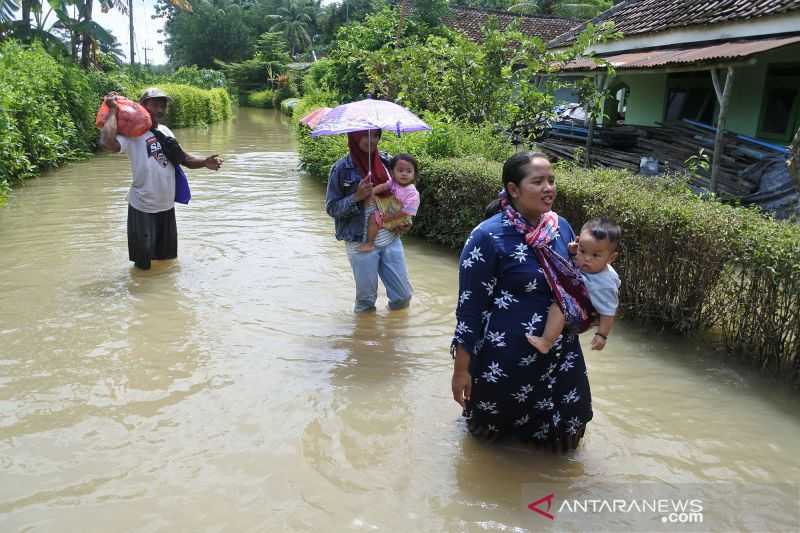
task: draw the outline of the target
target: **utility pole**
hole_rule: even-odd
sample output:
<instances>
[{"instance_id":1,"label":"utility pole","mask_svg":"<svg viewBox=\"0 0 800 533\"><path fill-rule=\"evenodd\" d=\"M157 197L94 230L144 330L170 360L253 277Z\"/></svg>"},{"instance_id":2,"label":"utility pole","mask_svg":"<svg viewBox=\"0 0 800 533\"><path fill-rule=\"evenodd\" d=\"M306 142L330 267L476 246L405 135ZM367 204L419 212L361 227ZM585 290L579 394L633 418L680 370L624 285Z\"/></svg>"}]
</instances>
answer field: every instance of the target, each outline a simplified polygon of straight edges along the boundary
<instances>
[{"instance_id":1,"label":"utility pole","mask_svg":"<svg viewBox=\"0 0 800 533\"><path fill-rule=\"evenodd\" d=\"M134 33L134 29L133 6L133 0L128 0L129 22L130 51L130 63L132 67L135 63L135 56Z\"/></svg>"},{"instance_id":2,"label":"utility pole","mask_svg":"<svg viewBox=\"0 0 800 533\"><path fill-rule=\"evenodd\" d=\"M144 62L145 66L149 66L149 64L147 56L148 56L147 52L153 50L153 48L149 47L147 47L147 43L145 41L145 46L143 47L144 55Z\"/></svg>"}]
</instances>

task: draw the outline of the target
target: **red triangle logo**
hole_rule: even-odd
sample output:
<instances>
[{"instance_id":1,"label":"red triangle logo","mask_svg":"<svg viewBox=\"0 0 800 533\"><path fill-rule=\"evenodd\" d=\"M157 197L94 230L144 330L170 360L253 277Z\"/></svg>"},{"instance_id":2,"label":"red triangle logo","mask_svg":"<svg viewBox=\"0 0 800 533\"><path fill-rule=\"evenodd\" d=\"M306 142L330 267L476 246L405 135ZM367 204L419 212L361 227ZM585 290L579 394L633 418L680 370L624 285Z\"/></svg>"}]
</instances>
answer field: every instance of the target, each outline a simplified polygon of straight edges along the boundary
<instances>
[{"instance_id":1,"label":"red triangle logo","mask_svg":"<svg viewBox=\"0 0 800 533\"><path fill-rule=\"evenodd\" d=\"M531 503L528 506L529 509L552 521L555 521L555 516L550 513L553 503L554 493L552 493ZM546 510L544 510L539 507L546 503Z\"/></svg>"}]
</instances>

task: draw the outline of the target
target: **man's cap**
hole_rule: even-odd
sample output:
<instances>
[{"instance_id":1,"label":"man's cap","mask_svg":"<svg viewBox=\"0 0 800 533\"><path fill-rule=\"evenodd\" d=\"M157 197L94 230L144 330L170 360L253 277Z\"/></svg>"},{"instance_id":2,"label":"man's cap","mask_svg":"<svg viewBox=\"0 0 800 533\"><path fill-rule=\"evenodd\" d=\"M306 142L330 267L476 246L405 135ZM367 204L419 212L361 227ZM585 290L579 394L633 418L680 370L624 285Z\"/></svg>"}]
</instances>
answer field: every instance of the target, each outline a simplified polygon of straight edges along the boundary
<instances>
[{"instance_id":1,"label":"man's cap","mask_svg":"<svg viewBox=\"0 0 800 533\"><path fill-rule=\"evenodd\" d=\"M162 90L156 87L152 87L145 90L141 96L139 101L142 103L149 99L159 98L163 98L170 102L173 99L169 96Z\"/></svg>"}]
</instances>

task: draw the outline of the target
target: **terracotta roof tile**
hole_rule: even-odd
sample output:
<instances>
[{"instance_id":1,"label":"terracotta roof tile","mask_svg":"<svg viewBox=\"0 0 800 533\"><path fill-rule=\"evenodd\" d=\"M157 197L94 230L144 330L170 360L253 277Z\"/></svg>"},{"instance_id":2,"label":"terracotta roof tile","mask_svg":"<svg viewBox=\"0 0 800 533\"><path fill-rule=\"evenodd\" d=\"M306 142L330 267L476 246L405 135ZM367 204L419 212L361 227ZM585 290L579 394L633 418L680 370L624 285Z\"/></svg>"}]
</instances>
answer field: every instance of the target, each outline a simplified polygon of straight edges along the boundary
<instances>
[{"instance_id":1,"label":"terracotta roof tile","mask_svg":"<svg viewBox=\"0 0 800 533\"><path fill-rule=\"evenodd\" d=\"M520 24L520 31L529 36L535 36L547 41L580 24L580 20L562 17L541 15L524 15L512 13L505 11L480 9L460 7L451 7L451 13L441 20L449 27L464 34L473 41L479 42L482 38L481 28L486 25L490 17L497 17L501 29L505 29L512 21L518 20Z\"/></svg>"},{"instance_id":2,"label":"terracotta roof tile","mask_svg":"<svg viewBox=\"0 0 800 533\"><path fill-rule=\"evenodd\" d=\"M627 0L611 8L591 21L595 24L613 20L616 28L626 36L649 33L690 26L724 23L780 14L795 10L800 10L800 0ZM570 45L585 27L585 23L557 37L548 44L552 47Z\"/></svg>"}]
</instances>

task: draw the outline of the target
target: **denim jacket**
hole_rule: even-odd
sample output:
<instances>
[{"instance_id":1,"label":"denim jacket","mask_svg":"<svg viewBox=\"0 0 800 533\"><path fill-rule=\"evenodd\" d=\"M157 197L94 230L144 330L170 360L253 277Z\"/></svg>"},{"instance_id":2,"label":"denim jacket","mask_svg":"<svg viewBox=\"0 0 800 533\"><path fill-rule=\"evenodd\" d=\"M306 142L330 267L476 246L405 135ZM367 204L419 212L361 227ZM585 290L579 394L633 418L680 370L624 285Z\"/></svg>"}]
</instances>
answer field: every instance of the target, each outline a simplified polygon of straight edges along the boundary
<instances>
[{"instance_id":1,"label":"denim jacket","mask_svg":"<svg viewBox=\"0 0 800 533\"><path fill-rule=\"evenodd\" d=\"M355 194L362 177L359 171L354 165L349 154L336 162L331 168L328 181L325 203L327 213L334 218L336 239L354 242L360 242L364 239L365 223L365 212L361 202L355 199ZM384 152L379 155L387 166L389 158Z\"/></svg>"}]
</instances>

